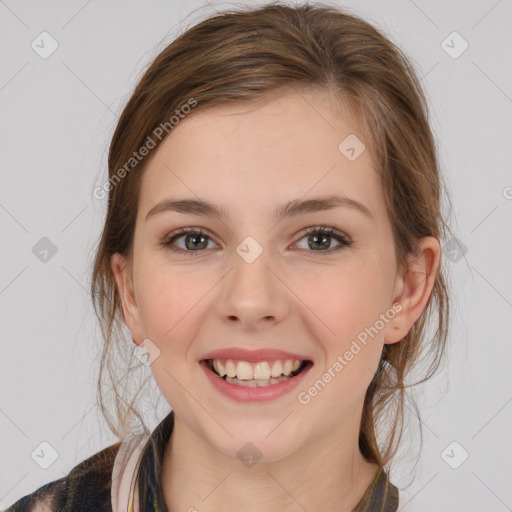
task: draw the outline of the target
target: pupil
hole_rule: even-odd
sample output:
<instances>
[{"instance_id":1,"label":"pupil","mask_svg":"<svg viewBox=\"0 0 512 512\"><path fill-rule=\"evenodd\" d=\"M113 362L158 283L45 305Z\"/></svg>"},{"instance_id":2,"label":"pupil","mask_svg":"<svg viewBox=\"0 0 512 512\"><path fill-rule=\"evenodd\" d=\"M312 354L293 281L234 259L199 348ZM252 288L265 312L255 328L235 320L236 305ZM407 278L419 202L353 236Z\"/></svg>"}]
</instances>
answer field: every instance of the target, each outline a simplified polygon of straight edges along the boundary
<instances>
[{"instance_id":1,"label":"pupil","mask_svg":"<svg viewBox=\"0 0 512 512\"><path fill-rule=\"evenodd\" d=\"M320 238L323 242L324 243L319 246L321 247L327 247L329 246L328 239L329 235L317 235L319 234L315 235L314 234L313 239L314 239L316 244ZM311 249L312 248L312 244L310 244ZM317 244L315 247L319 247Z\"/></svg>"},{"instance_id":2,"label":"pupil","mask_svg":"<svg viewBox=\"0 0 512 512\"><path fill-rule=\"evenodd\" d=\"M191 249L198 248L197 244L196 246L195 243L196 239L198 238L202 239L203 243L206 239L205 236L201 235L202 234L199 234L195 235L188 235L186 238L186 245L188 249ZM190 245L188 242L191 238L195 241L193 242ZM201 248L205 248L203 247L198 247Z\"/></svg>"}]
</instances>

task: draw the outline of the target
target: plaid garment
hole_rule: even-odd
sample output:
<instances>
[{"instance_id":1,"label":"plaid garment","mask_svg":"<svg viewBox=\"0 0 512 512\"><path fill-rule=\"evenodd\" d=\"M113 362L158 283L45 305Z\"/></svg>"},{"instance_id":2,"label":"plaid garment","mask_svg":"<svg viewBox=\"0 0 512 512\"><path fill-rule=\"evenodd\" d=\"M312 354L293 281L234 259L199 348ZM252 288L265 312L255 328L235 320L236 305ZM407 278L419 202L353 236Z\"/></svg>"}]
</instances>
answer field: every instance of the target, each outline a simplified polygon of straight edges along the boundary
<instances>
[{"instance_id":1,"label":"plaid garment","mask_svg":"<svg viewBox=\"0 0 512 512\"><path fill-rule=\"evenodd\" d=\"M112 473L116 456L122 443L119 442L100 451L74 467L67 476L46 484L15 502L4 512L112 512ZM143 446L138 462L138 489L132 484L130 491L131 499L125 512L131 512L138 508L139 512L168 512L163 496L160 480L162 462L165 448L174 427L174 413L172 410L154 430ZM361 500L352 512L397 512L399 497L398 489L391 483L384 469L379 469ZM139 507L135 507L133 502L138 500Z\"/></svg>"}]
</instances>

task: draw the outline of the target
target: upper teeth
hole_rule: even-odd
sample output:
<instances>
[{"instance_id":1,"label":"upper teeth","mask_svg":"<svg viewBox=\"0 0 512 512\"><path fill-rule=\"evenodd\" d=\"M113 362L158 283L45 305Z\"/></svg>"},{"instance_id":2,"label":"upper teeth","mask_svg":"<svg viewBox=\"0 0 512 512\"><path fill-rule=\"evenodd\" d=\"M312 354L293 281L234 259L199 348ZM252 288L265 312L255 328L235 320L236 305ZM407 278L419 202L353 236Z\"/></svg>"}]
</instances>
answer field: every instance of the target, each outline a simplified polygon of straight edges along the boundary
<instances>
[{"instance_id":1,"label":"upper teeth","mask_svg":"<svg viewBox=\"0 0 512 512\"><path fill-rule=\"evenodd\" d=\"M296 371L300 366L303 361L290 359L283 362L279 360L270 362L264 361L253 363L245 361L236 361L229 359L225 360L213 359L212 363L214 368L222 378L225 375L232 378L236 378L246 380L266 380L272 377L276 378L282 375L288 376L292 371Z\"/></svg>"}]
</instances>

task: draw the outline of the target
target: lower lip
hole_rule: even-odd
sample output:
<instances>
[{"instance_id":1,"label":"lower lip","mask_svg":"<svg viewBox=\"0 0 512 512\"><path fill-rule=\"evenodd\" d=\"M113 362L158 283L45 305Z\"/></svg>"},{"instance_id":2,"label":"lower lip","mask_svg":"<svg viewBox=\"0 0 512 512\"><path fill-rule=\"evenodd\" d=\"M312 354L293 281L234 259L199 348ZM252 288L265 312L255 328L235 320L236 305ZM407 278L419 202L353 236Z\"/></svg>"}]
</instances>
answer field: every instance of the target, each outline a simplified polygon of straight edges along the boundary
<instances>
[{"instance_id":1,"label":"lower lip","mask_svg":"<svg viewBox=\"0 0 512 512\"><path fill-rule=\"evenodd\" d=\"M200 364L213 386L224 395L236 401L245 403L250 402L260 402L274 400L294 390L303 379L312 366L311 362L297 375L281 382L262 387L249 387L239 386L228 382L209 369L204 359Z\"/></svg>"}]
</instances>

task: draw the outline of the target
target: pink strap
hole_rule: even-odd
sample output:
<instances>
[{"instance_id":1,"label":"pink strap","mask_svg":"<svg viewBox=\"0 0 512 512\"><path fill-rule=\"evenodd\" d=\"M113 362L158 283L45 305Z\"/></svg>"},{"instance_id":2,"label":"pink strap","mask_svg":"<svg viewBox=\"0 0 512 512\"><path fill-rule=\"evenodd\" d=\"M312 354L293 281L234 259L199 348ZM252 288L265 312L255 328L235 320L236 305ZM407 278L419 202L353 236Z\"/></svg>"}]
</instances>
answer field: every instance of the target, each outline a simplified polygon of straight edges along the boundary
<instances>
[{"instance_id":1,"label":"pink strap","mask_svg":"<svg viewBox=\"0 0 512 512\"><path fill-rule=\"evenodd\" d=\"M113 512L139 512L138 478L138 474L141 456L143 449L149 437L149 434L134 434L130 433L122 442L120 446L114 462L112 477L112 485L111 489L112 507Z\"/></svg>"}]
</instances>

